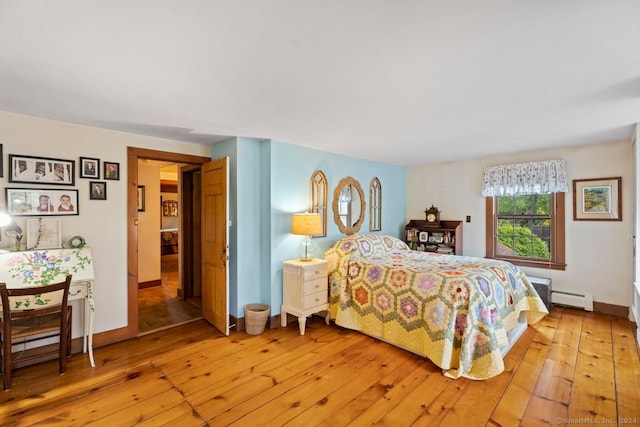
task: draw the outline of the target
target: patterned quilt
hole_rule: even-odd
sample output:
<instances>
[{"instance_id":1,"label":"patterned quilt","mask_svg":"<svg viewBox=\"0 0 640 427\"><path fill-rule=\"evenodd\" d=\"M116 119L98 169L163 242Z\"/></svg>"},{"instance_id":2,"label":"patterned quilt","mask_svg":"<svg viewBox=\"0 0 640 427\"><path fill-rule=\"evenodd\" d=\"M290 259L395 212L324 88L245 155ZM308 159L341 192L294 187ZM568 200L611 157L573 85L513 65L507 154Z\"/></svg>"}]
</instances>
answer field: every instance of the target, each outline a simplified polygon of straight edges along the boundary
<instances>
[{"instance_id":1,"label":"patterned quilt","mask_svg":"<svg viewBox=\"0 0 640 427\"><path fill-rule=\"evenodd\" d=\"M538 322L548 312L544 304L523 272L510 263L496 260L413 251L402 241L393 237L381 235L357 235L347 237L335 243L325 254L329 267L330 301L331 316L338 325L363 332L427 357L443 370L445 375L454 378L486 379L501 373L504 369L500 347L508 345L507 332L517 326L520 313L526 310L528 323Z\"/></svg>"}]
</instances>

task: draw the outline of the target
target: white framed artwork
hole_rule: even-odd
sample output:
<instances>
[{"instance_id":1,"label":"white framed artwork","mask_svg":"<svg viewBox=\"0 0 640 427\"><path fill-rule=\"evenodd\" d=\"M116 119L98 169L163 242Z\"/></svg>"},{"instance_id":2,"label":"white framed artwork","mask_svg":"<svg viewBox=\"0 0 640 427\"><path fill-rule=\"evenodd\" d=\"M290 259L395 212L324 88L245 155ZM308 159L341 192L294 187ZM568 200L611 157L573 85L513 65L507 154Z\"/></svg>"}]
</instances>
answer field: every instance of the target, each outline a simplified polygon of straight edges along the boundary
<instances>
[{"instance_id":1,"label":"white framed artwork","mask_svg":"<svg viewBox=\"0 0 640 427\"><path fill-rule=\"evenodd\" d=\"M50 249L62 247L61 242L61 222L59 219L41 218L29 219L27 222L27 246L28 250Z\"/></svg>"}]
</instances>

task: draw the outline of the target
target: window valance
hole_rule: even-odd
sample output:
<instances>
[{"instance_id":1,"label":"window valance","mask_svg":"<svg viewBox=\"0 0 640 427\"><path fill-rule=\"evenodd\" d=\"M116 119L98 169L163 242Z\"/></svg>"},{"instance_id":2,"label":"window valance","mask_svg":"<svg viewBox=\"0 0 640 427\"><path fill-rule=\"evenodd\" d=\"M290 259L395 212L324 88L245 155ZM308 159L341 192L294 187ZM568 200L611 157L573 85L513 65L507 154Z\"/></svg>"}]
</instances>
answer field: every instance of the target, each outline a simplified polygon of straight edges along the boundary
<instances>
[{"instance_id":1,"label":"window valance","mask_svg":"<svg viewBox=\"0 0 640 427\"><path fill-rule=\"evenodd\" d=\"M483 180L482 196L506 196L560 192L568 192L568 187L565 164L564 160L550 160L548 161L493 166L485 169Z\"/></svg>"}]
</instances>

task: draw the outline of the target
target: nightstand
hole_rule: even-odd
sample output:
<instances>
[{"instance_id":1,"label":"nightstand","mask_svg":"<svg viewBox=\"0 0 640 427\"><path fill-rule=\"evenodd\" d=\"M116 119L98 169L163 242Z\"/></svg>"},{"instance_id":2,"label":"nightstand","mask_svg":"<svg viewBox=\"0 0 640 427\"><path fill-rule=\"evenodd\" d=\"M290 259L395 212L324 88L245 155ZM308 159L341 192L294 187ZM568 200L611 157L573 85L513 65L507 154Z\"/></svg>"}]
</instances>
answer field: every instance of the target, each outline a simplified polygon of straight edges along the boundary
<instances>
[{"instance_id":1,"label":"nightstand","mask_svg":"<svg viewBox=\"0 0 640 427\"><path fill-rule=\"evenodd\" d=\"M301 261L297 259L283 262L283 303L281 309L281 326L285 327L287 323L287 313L298 317L300 334L304 335L305 331L306 317L317 312L326 311L325 322L329 324L330 316L328 300L328 265L326 260L320 259L314 259L310 261Z\"/></svg>"}]
</instances>

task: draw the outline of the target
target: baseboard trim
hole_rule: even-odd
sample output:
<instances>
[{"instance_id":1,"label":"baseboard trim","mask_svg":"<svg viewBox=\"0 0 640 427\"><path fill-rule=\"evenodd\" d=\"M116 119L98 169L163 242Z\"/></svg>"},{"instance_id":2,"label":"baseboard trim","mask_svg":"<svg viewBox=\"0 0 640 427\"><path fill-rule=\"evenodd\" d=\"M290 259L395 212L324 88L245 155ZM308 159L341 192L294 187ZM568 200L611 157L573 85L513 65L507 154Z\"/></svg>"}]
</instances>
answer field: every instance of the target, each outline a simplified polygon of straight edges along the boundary
<instances>
[{"instance_id":1,"label":"baseboard trim","mask_svg":"<svg viewBox=\"0 0 640 427\"><path fill-rule=\"evenodd\" d=\"M629 318L629 307L593 301L593 311L596 312L622 318Z\"/></svg>"},{"instance_id":2,"label":"baseboard trim","mask_svg":"<svg viewBox=\"0 0 640 427\"><path fill-rule=\"evenodd\" d=\"M161 279L156 279L158 280L155 280L143 282L138 283L138 289L142 289L159 286L163 285Z\"/></svg>"}]
</instances>

